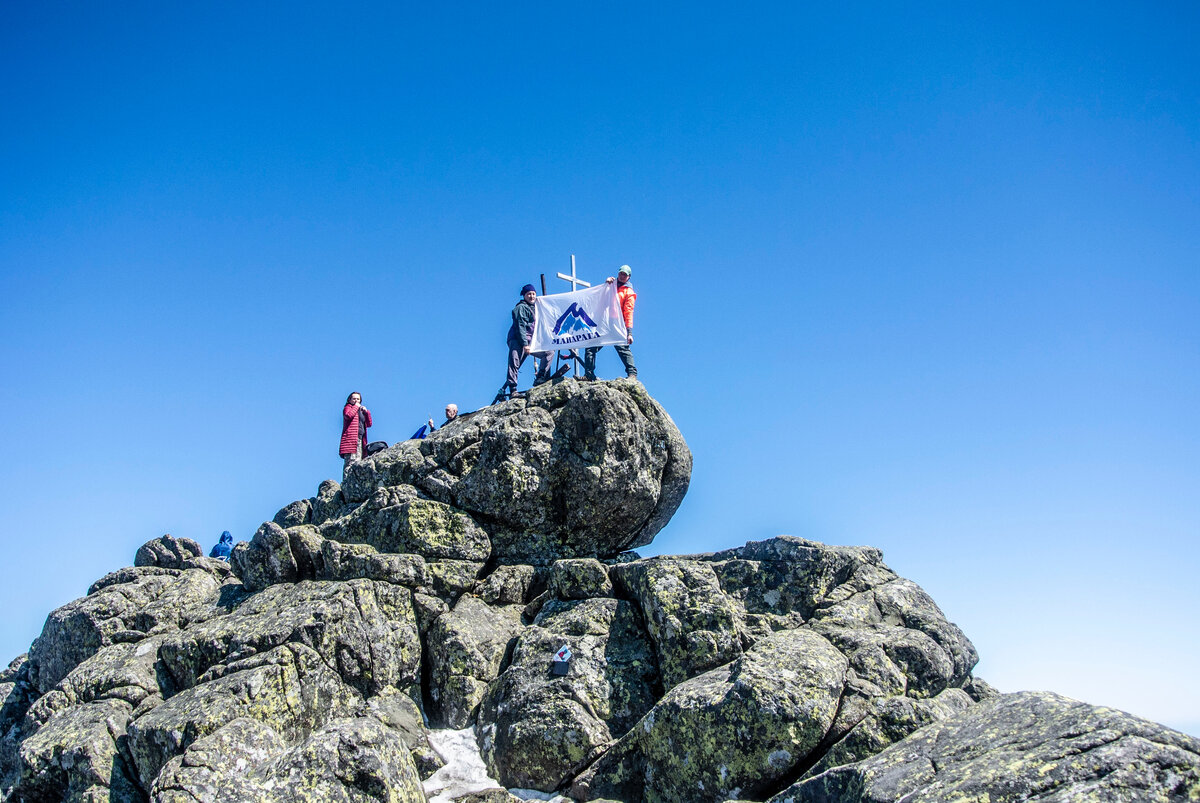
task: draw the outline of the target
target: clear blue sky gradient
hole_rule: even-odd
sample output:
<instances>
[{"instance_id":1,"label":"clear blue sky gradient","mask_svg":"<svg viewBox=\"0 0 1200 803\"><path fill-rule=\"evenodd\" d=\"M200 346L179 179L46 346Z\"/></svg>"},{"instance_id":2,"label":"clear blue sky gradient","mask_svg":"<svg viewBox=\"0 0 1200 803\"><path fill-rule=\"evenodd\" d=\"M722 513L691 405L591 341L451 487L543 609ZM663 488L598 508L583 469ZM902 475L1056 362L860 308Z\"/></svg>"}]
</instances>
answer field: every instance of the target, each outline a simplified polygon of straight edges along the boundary
<instances>
[{"instance_id":1,"label":"clear blue sky gradient","mask_svg":"<svg viewBox=\"0 0 1200 803\"><path fill-rule=\"evenodd\" d=\"M692 487L678 514L645 554L704 552L786 532L831 543L880 546L892 568L922 584L980 649L978 674L1003 690L1050 689L1200 733L1200 623L1200 8L1195 3L881 4L832 11L795 4L456 4L441 11L410 4L5 4L0 12L0 444L6 539L0 578L0 645L6 659L25 651L47 615L164 531L211 545L224 528L245 540L281 506L340 473L336 449L342 400L357 389L375 414L374 438L397 441L452 400L467 410L486 404L502 381L508 315L522 284L566 268L574 252L582 277L597 281L629 262L639 296L635 352L645 385L674 417L696 455ZM606 349L600 372L616 377L620 363Z\"/></svg>"}]
</instances>

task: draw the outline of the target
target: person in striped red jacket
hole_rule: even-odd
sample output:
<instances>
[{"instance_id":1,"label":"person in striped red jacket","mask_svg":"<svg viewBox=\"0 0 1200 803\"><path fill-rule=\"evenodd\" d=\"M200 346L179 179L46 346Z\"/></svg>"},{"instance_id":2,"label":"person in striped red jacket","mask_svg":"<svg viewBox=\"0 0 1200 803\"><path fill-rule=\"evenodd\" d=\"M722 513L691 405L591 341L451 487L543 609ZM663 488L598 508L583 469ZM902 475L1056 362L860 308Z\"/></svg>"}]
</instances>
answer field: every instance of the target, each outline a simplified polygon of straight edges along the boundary
<instances>
[{"instance_id":1,"label":"person in striped red jacket","mask_svg":"<svg viewBox=\"0 0 1200 803\"><path fill-rule=\"evenodd\" d=\"M367 437L367 430L372 424L371 412L362 405L361 393L352 392L348 397L343 410L343 424L339 452L344 462L343 481L351 464L362 459L366 453Z\"/></svg>"}]
</instances>

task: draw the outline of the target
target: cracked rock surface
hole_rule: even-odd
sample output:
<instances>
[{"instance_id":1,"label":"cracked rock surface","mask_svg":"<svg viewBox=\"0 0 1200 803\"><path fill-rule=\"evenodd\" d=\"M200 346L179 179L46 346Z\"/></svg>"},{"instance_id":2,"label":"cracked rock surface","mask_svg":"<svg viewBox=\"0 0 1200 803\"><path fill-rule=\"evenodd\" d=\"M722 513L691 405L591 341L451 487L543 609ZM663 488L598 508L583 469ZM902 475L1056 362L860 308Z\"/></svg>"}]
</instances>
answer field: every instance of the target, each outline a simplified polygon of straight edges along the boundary
<instances>
[{"instance_id":1,"label":"cracked rock surface","mask_svg":"<svg viewBox=\"0 0 1200 803\"><path fill-rule=\"evenodd\" d=\"M929 803L949 800L1026 801L1193 801L1200 795L1200 740L1116 710L1086 704L1049 692L1022 692L997 696L934 723L872 757L847 765L833 768L800 783L771 798L771 803L816 803L820 801Z\"/></svg>"}]
</instances>

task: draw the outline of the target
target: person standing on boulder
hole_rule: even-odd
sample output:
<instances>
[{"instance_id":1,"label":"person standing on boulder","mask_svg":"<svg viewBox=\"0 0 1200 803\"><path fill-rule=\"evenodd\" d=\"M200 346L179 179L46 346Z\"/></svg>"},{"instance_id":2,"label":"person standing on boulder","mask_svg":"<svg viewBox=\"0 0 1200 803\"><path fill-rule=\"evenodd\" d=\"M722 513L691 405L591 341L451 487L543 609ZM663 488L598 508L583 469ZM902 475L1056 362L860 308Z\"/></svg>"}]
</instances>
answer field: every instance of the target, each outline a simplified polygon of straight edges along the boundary
<instances>
[{"instance_id":1,"label":"person standing on boulder","mask_svg":"<svg viewBox=\"0 0 1200 803\"><path fill-rule=\"evenodd\" d=\"M370 411L362 405L361 393L353 392L348 396L343 412L343 426L339 449L339 453L344 462L343 481L351 464L362 459L366 452L367 438L367 429L373 424Z\"/></svg>"},{"instance_id":2,"label":"person standing on boulder","mask_svg":"<svg viewBox=\"0 0 1200 803\"><path fill-rule=\"evenodd\" d=\"M530 346L534 329L536 290L532 284L526 284L521 290L521 298L512 311L512 323L507 338L509 354L506 380L493 402L498 402L510 397L516 392L518 380L519 370L526 357L531 355ZM548 381L551 377L551 351L532 353L536 360L535 386Z\"/></svg>"},{"instance_id":3,"label":"person standing on boulder","mask_svg":"<svg viewBox=\"0 0 1200 803\"><path fill-rule=\"evenodd\" d=\"M627 331L627 343L614 346L629 378L637 378L637 370L630 346L633 341L633 312L637 295L629 281L631 274L630 265L621 265L616 279L618 298ZM584 358L585 380L592 381L596 380L595 369L596 354L603 348L599 346L586 348ZM614 281L614 277L608 277L606 281L611 285Z\"/></svg>"}]
</instances>

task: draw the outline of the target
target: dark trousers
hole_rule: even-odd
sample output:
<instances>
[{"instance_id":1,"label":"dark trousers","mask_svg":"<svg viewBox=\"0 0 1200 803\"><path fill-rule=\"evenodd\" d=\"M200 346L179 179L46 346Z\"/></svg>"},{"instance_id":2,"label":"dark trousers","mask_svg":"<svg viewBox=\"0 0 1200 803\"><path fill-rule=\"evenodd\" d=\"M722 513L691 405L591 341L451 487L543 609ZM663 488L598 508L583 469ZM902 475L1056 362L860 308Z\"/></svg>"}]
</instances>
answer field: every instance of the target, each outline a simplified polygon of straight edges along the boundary
<instances>
[{"instance_id":1,"label":"dark trousers","mask_svg":"<svg viewBox=\"0 0 1200 803\"><path fill-rule=\"evenodd\" d=\"M520 345L515 346L510 343L506 386L513 390L517 389L518 377L520 368L527 356L532 356L536 358L535 384L539 384L548 380L551 376L553 352L533 352L528 355L523 352L524 346Z\"/></svg>"},{"instance_id":2,"label":"dark trousers","mask_svg":"<svg viewBox=\"0 0 1200 803\"><path fill-rule=\"evenodd\" d=\"M637 371L630 345L619 344L614 347L629 377L637 377ZM584 361L585 377L595 379L595 367L596 355L603 347L590 347L585 350Z\"/></svg>"}]
</instances>

